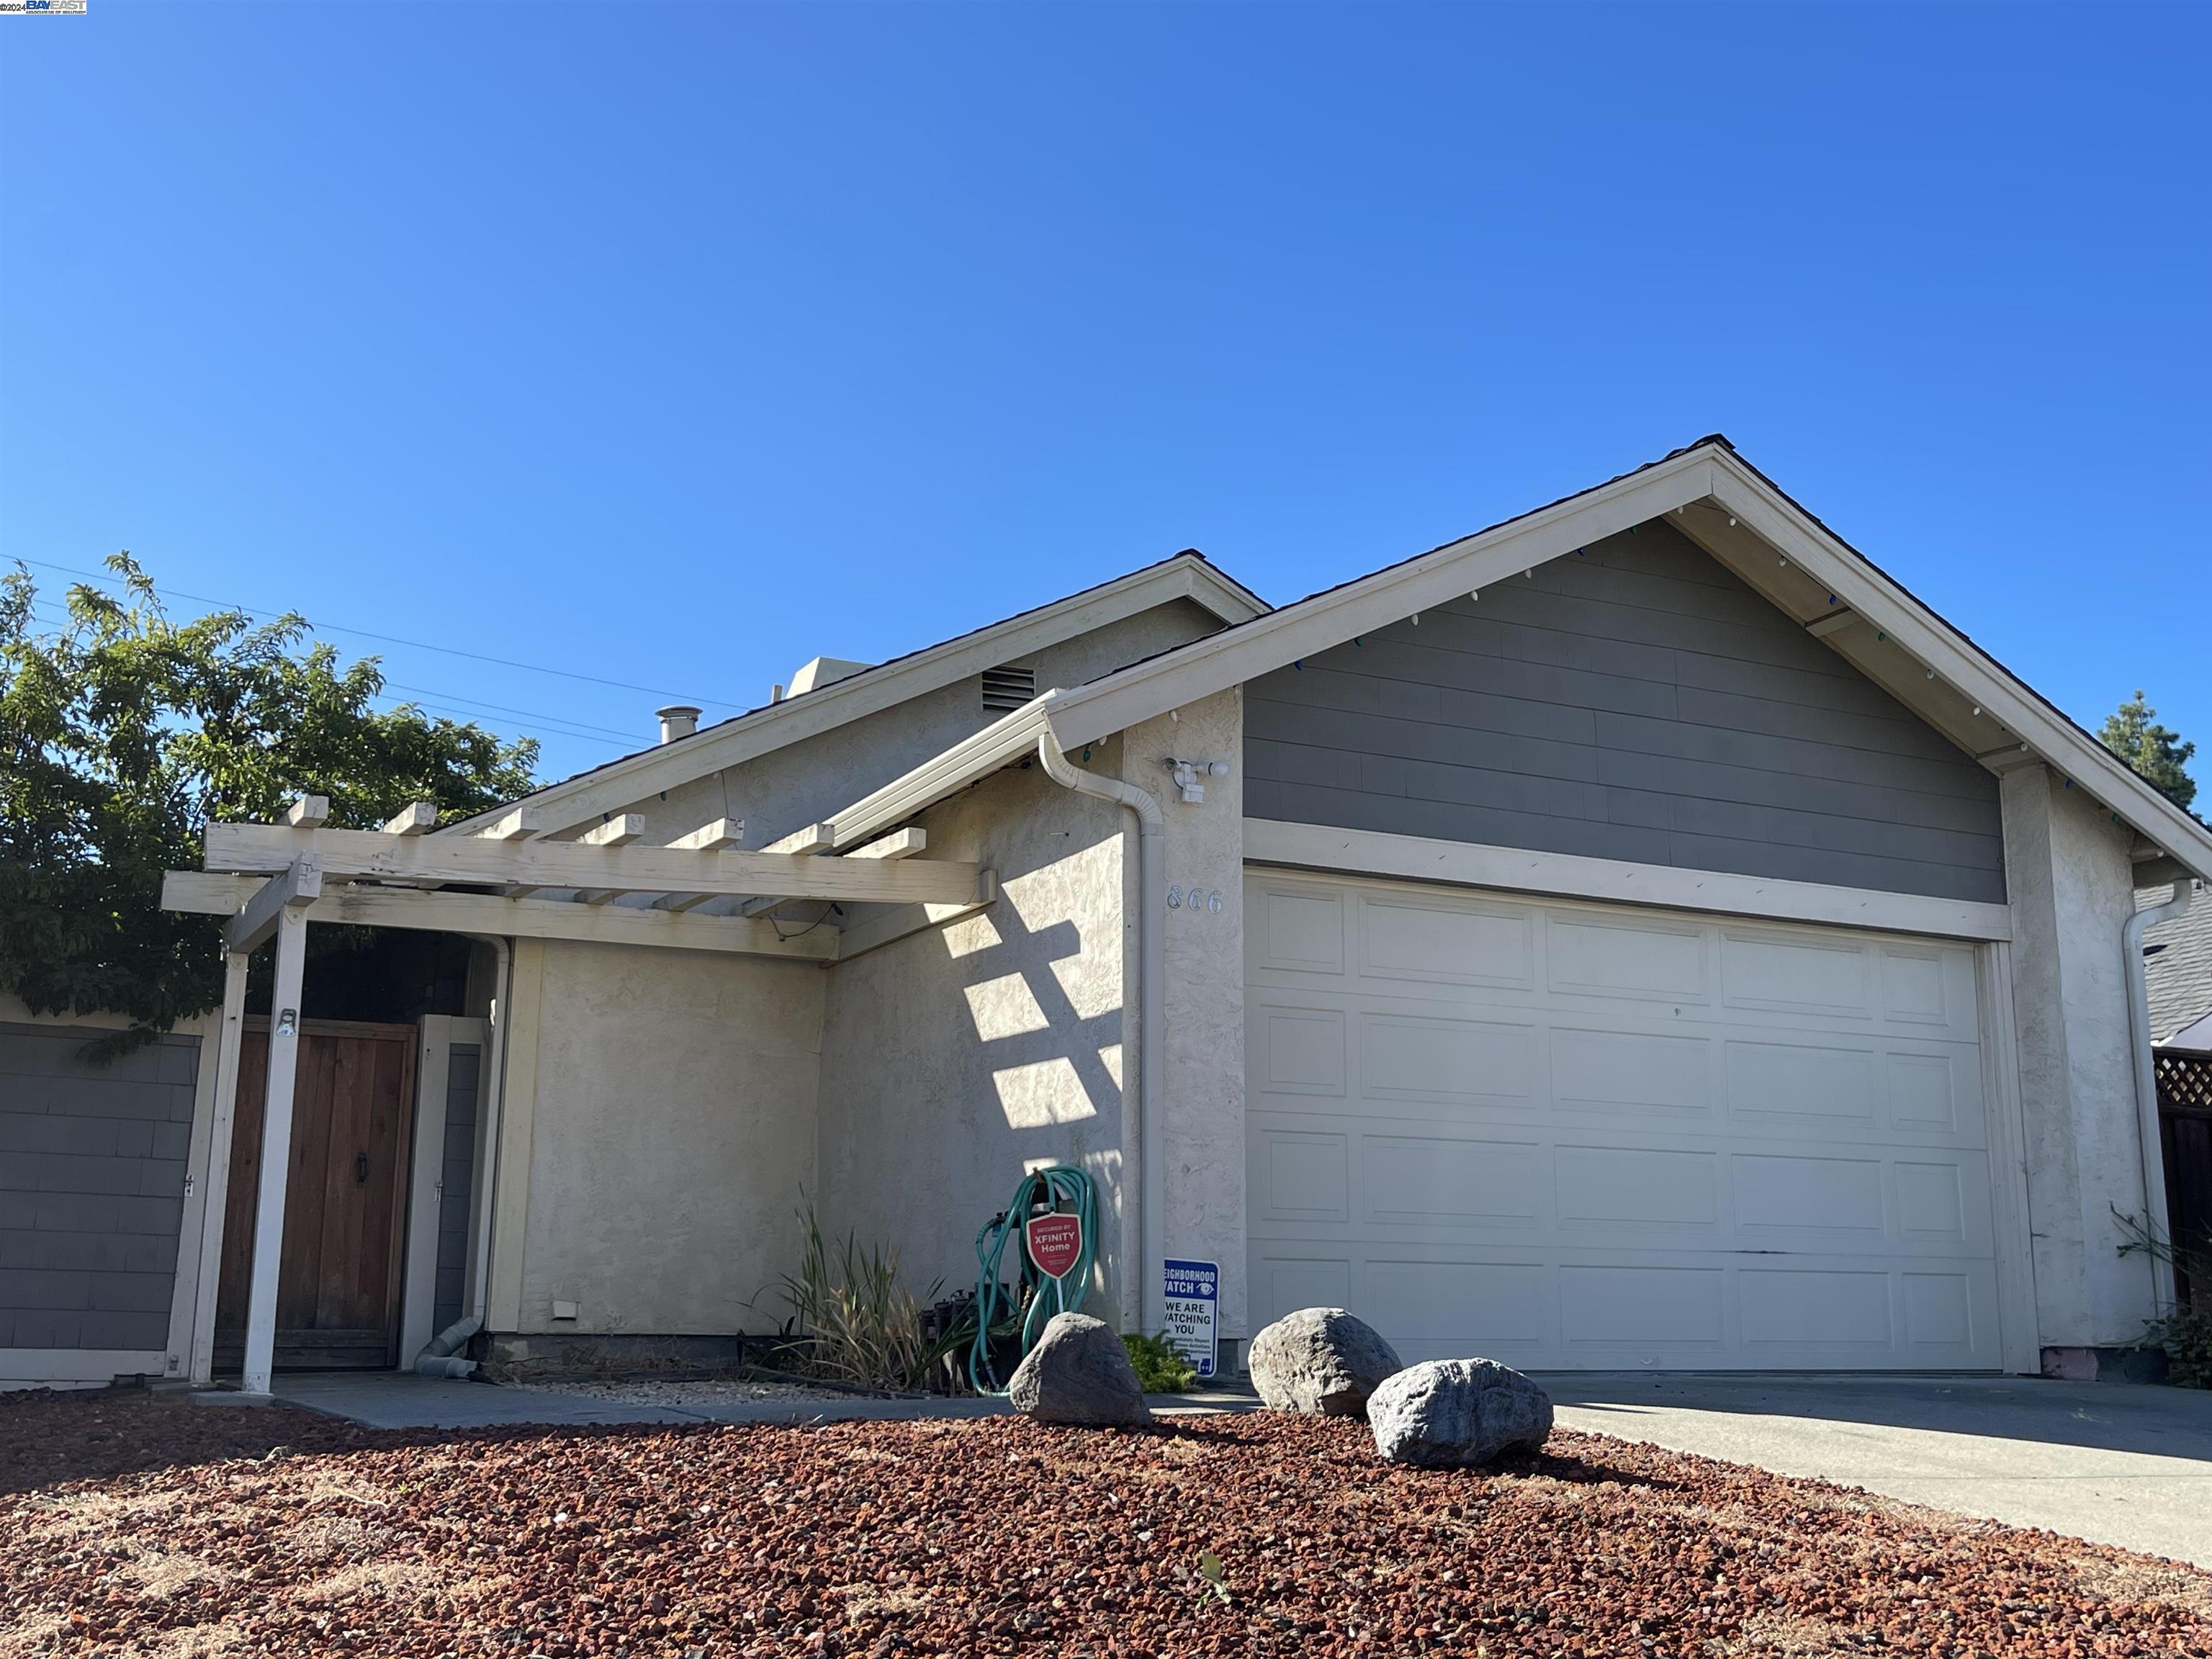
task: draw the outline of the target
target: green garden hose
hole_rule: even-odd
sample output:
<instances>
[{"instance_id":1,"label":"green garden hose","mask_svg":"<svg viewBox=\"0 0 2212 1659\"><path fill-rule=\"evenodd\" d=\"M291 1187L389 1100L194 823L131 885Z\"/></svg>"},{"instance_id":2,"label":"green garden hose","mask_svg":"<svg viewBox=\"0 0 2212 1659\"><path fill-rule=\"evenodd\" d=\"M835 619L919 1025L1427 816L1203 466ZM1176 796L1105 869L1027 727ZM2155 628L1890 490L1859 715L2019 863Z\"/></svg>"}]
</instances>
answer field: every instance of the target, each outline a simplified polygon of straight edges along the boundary
<instances>
[{"instance_id":1,"label":"green garden hose","mask_svg":"<svg viewBox=\"0 0 2212 1659\"><path fill-rule=\"evenodd\" d=\"M970 1382L980 1394L1003 1394L989 1355L992 1327L1015 1310L1000 1276L1000 1259L1008 1239L1020 1236L1033 1211L1073 1213L1081 1226L1081 1248L1075 1263L1060 1278L1053 1278L1029 1261L1024 1249L1018 1252L1017 1274L1025 1267L1036 1284L1022 1327L1021 1352L1026 1357L1047 1322L1056 1314L1079 1310L1087 1291L1097 1251L1097 1227L1096 1187L1085 1170L1060 1164L1036 1170L1023 1178L1005 1212L981 1228L975 1241L980 1271L976 1296L977 1329L968 1361Z\"/></svg>"}]
</instances>

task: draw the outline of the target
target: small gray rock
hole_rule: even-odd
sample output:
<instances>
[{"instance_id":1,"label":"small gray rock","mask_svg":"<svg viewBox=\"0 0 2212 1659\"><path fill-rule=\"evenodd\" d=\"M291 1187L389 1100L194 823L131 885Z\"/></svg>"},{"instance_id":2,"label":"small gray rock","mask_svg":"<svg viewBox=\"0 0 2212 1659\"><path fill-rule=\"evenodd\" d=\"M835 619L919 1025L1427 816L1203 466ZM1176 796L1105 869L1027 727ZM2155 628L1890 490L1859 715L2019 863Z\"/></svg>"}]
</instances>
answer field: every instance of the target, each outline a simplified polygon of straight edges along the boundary
<instances>
[{"instance_id":1,"label":"small gray rock","mask_svg":"<svg viewBox=\"0 0 2212 1659\"><path fill-rule=\"evenodd\" d=\"M1075 1313L1061 1313L1049 1321L1035 1346L1017 1368L1009 1385L1009 1400L1016 1410L1043 1422L1084 1425L1144 1425L1152 1423L1151 1413L1121 1338L1101 1320Z\"/></svg>"},{"instance_id":2,"label":"small gray rock","mask_svg":"<svg viewBox=\"0 0 2212 1659\"><path fill-rule=\"evenodd\" d=\"M1528 1376L1495 1362L1476 1358L1425 1362L1401 1370L1376 1389L1368 1402L1368 1413L1378 1453L1388 1461L1421 1467L1455 1467L1487 1464L1512 1449L1540 1449L1553 1427L1553 1410L1547 1395Z\"/></svg>"},{"instance_id":3,"label":"small gray rock","mask_svg":"<svg viewBox=\"0 0 2212 1659\"><path fill-rule=\"evenodd\" d=\"M1313 1307L1291 1313L1262 1329L1251 1340L1248 1364L1253 1385L1268 1407L1303 1413L1365 1417L1369 1397L1379 1383L1401 1370L1400 1357L1377 1332L1346 1310Z\"/></svg>"}]
</instances>

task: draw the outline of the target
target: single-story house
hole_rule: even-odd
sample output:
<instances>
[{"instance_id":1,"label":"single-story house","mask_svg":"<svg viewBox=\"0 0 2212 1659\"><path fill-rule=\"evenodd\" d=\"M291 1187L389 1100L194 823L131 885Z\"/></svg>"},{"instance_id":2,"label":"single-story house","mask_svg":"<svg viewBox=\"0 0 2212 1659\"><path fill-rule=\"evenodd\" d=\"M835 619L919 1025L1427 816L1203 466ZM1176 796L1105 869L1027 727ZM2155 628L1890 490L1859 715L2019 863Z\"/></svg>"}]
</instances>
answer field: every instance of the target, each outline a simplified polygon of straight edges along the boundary
<instances>
[{"instance_id":1,"label":"single-story house","mask_svg":"<svg viewBox=\"0 0 2212 1659\"><path fill-rule=\"evenodd\" d=\"M2212 836L1715 436L1588 490L1275 610L1193 552L884 665L818 659L771 705L705 729L669 709L661 743L465 823L334 832L306 802L288 824L211 827L204 870L173 874L167 903L230 916L231 998L205 1035L178 1202L167 1338L115 1366L205 1377L228 1330L251 1385L288 1354L406 1365L450 1315L477 1314L491 1354L521 1366L589 1344L665 1350L774 1328L806 1203L828 1231L896 1249L914 1289L973 1284L973 1237L1035 1166L1079 1164L1103 1194L1092 1307L1126 1329L1161 1328L1165 1261L1217 1263L1224 1370L1253 1330L1299 1305L1351 1306L1412 1358L1480 1352L1522 1367L2094 1372L2171 1295L2156 1264L2121 1253L2121 1215L2161 1214L2139 932L2212 872ZM368 1036L298 1020L299 939L325 921L465 933L481 942L468 998L378 1060ZM276 938L276 998L258 1033L245 1011L245 952ZM290 1166L256 1161L263 1123L290 1126ZM81 1350L42 1368L106 1373L109 1358Z\"/></svg>"}]
</instances>

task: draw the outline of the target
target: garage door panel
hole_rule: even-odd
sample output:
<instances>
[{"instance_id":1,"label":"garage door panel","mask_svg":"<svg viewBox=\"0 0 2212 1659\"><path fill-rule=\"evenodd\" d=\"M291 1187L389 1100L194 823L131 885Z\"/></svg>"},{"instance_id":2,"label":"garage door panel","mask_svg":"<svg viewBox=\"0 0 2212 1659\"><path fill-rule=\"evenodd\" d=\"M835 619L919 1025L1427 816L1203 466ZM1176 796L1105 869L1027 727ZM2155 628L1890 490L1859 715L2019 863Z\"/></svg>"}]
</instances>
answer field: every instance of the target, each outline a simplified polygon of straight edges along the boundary
<instances>
[{"instance_id":1,"label":"garage door panel","mask_svg":"<svg viewBox=\"0 0 2212 1659\"><path fill-rule=\"evenodd\" d=\"M1345 896L1332 890L1261 884L1247 897L1248 940L1255 955L1255 965L1295 975L1342 976L1345 966Z\"/></svg>"},{"instance_id":2,"label":"garage door panel","mask_svg":"<svg viewBox=\"0 0 2212 1659\"><path fill-rule=\"evenodd\" d=\"M1370 1098L1510 1105L1532 1101L1537 1087L1537 1030L1533 1023L1508 1023L1363 1012L1359 1018L1360 1093Z\"/></svg>"},{"instance_id":3,"label":"garage door panel","mask_svg":"<svg viewBox=\"0 0 2212 1659\"><path fill-rule=\"evenodd\" d=\"M1627 919L1607 921L1555 913L1546 915L1547 983L1551 992L1570 995L1705 1004L1708 998L1708 951L1705 933L1698 927Z\"/></svg>"},{"instance_id":4,"label":"garage door panel","mask_svg":"<svg viewBox=\"0 0 2212 1659\"><path fill-rule=\"evenodd\" d=\"M1254 1257L1249 1267L1248 1293L1253 1307L1255 1328L1303 1307L1350 1307L1363 1299L1355 1292L1350 1255L1265 1254Z\"/></svg>"},{"instance_id":5,"label":"garage door panel","mask_svg":"<svg viewBox=\"0 0 2212 1659\"><path fill-rule=\"evenodd\" d=\"M1358 1142L1365 1221L1384 1225L1483 1224L1535 1222L1546 1158L1545 1149L1533 1143L1455 1139L1435 1136L1362 1134Z\"/></svg>"},{"instance_id":6,"label":"garage door panel","mask_svg":"<svg viewBox=\"0 0 2212 1659\"><path fill-rule=\"evenodd\" d=\"M1872 946L1817 933L1794 934L1776 930L1741 931L1724 927L1720 933L1723 1006L1732 1008L1868 1020L1876 1013Z\"/></svg>"},{"instance_id":7,"label":"garage door panel","mask_svg":"<svg viewBox=\"0 0 2212 1659\"><path fill-rule=\"evenodd\" d=\"M1360 944L1359 961L1364 977L1528 989L1534 986L1534 918L1526 911L1468 902L1443 905L1363 897L1356 912Z\"/></svg>"},{"instance_id":8,"label":"garage door panel","mask_svg":"<svg viewBox=\"0 0 2212 1659\"><path fill-rule=\"evenodd\" d=\"M1880 1120L1878 1054L1871 1045L1844 1047L1814 1042L1736 1040L1725 1044L1726 1108L1729 1118L1741 1121L1782 1119L1822 1119L1874 1125Z\"/></svg>"},{"instance_id":9,"label":"garage door panel","mask_svg":"<svg viewBox=\"0 0 2212 1659\"><path fill-rule=\"evenodd\" d=\"M1554 1151L1554 1186L1559 1225L1563 1233L1585 1235L1594 1230L1692 1237L1703 1243L1715 1243L1721 1228L1721 1154L1713 1150L1568 1145Z\"/></svg>"},{"instance_id":10,"label":"garage door panel","mask_svg":"<svg viewBox=\"0 0 2212 1659\"><path fill-rule=\"evenodd\" d=\"M1575 1125L1539 1134L1526 1129L1486 1133L1461 1123L1414 1118L1285 1112L1262 1106L1248 1109L1248 1226L1255 1238L1408 1239L1500 1236L1565 1244L1601 1242L1764 1252L1803 1249L1893 1256L1992 1253L1988 1156L1977 1149L1902 1149L1839 1141L1807 1143L1711 1133L1698 1137L1656 1131L1631 1134Z\"/></svg>"},{"instance_id":11,"label":"garage door panel","mask_svg":"<svg viewBox=\"0 0 2212 1659\"><path fill-rule=\"evenodd\" d=\"M1631 1119L1660 1118L1677 1121L1709 1119L1713 1110L1714 1042L1707 1036L1554 1027L1549 1033L1553 1103L1562 1111L1607 1114Z\"/></svg>"},{"instance_id":12,"label":"garage door panel","mask_svg":"<svg viewBox=\"0 0 2212 1659\"><path fill-rule=\"evenodd\" d=\"M1302 1228L1318 1224L1348 1224L1352 1216L1351 1134L1320 1132L1309 1128L1281 1128L1248 1136L1248 1212L1264 1225L1282 1223Z\"/></svg>"},{"instance_id":13,"label":"garage door panel","mask_svg":"<svg viewBox=\"0 0 2212 1659\"><path fill-rule=\"evenodd\" d=\"M1255 1001L1247 1006L1248 1052L1261 1058L1260 1065L1248 1068L1248 1085L1266 1092L1341 1097L1346 1093L1348 1073L1346 1050L1347 1013L1343 1009L1278 1005Z\"/></svg>"},{"instance_id":14,"label":"garage door panel","mask_svg":"<svg viewBox=\"0 0 2212 1659\"><path fill-rule=\"evenodd\" d=\"M1524 1366L1981 1368L1998 1364L1995 1257L1972 949L1935 942L1507 899L1428 898L1420 888L1286 877L1268 881L1270 899L1293 897L1302 883L1336 898L1286 912L1291 944L1319 960L1324 910L1344 919L1346 970L1334 980L1267 966L1288 949L1280 939L1251 946L1247 1106L1249 1261L1255 1319L1320 1303L1354 1307L1413 1359L1480 1352ZM1534 978L1516 977L1524 924Z\"/></svg>"},{"instance_id":15,"label":"garage door panel","mask_svg":"<svg viewBox=\"0 0 2212 1659\"><path fill-rule=\"evenodd\" d=\"M1549 1271L1540 1263L1472 1260L1432 1261L1381 1259L1364 1263L1364 1285L1370 1321L1400 1334L1411 1345L1437 1344L1443 1353L1468 1334L1477 1334L1493 1345L1534 1348L1551 1338Z\"/></svg>"},{"instance_id":16,"label":"garage door panel","mask_svg":"<svg viewBox=\"0 0 2212 1659\"><path fill-rule=\"evenodd\" d=\"M1351 1306L1383 1331L1406 1361L1477 1354L1531 1368L1984 1369L1997 1366L1995 1270L1985 1263L1914 1270L1813 1255L1768 1267L1714 1253L1662 1264L1601 1251L1572 1251L1565 1260L1525 1259L1512 1250L1421 1255L1414 1247L1361 1246L1331 1255L1256 1247L1252 1264L1254 1319L1264 1323L1304 1305Z\"/></svg>"}]
</instances>

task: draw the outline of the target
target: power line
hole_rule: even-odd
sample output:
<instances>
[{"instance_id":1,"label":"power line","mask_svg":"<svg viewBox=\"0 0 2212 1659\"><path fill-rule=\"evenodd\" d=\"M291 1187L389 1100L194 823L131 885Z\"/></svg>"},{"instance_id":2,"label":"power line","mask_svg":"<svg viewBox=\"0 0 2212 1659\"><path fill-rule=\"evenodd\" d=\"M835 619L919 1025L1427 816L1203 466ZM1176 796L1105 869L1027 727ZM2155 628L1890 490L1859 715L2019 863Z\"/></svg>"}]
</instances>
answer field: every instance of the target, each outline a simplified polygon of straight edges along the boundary
<instances>
[{"instance_id":1,"label":"power line","mask_svg":"<svg viewBox=\"0 0 2212 1659\"><path fill-rule=\"evenodd\" d=\"M386 686L431 697L442 697L449 701L497 713L538 720L549 721L599 736L603 736L638 745L648 741L635 733L605 727L545 711L519 708L475 699L437 689L413 686L386 679Z\"/></svg>"},{"instance_id":2,"label":"power line","mask_svg":"<svg viewBox=\"0 0 2212 1659\"><path fill-rule=\"evenodd\" d=\"M659 696L684 699L718 707L743 710L748 705L584 674L534 665L336 624L309 623L313 631L335 632L411 648L432 651L510 668L568 678ZM199 603L215 605L270 620L283 614L173 588L158 590ZM93 573L41 560L21 558L21 562L97 582L112 584L118 580L111 574Z\"/></svg>"},{"instance_id":3,"label":"power line","mask_svg":"<svg viewBox=\"0 0 2212 1659\"><path fill-rule=\"evenodd\" d=\"M635 732L605 727L545 710L521 708L470 697L437 688L426 688L386 679L381 681L385 687L413 693L423 698L445 699L444 702L423 702L422 706L477 719L466 710L481 709L539 723L537 726L518 726L514 729L563 737L612 739L635 748L646 741ZM47 600L33 600L32 614L40 620L55 625L73 621L67 612ZM388 702L413 701L392 697L386 691L378 693ZM453 704L467 705L467 709L453 708Z\"/></svg>"},{"instance_id":4,"label":"power line","mask_svg":"<svg viewBox=\"0 0 2212 1659\"><path fill-rule=\"evenodd\" d=\"M637 734L602 727L544 711L520 709L474 699L435 689L416 687L387 680L376 696L389 703L410 703L475 722L483 717L471 710L480 709L520 717L535 724L510 726L510 730L532 735L556 737L597 744L615 743L634 749L644 745ZM66 612L43 600L33 603L32 614L40 621L56 624L65 623L72 620ZM404 697L392 696L392 689L420 695Z\"/></svg>"},{"instance_id":5,"label":"power line","mask_svg":"<svg viewBox=\"0 0 2212 1659\"><path fill-rule=\"evenodd\" d=\"M556 726L511 725L502 722L509 731L532 736L548 736L611 747L622 743L634 748L639 746L629 738L614 738L586 731L562 729ZM386 691L376 695L386 702L406 705L457 716L475 725L482 718L463 708L414 697L398 697Z\"/></svg>"}]
</instances>

